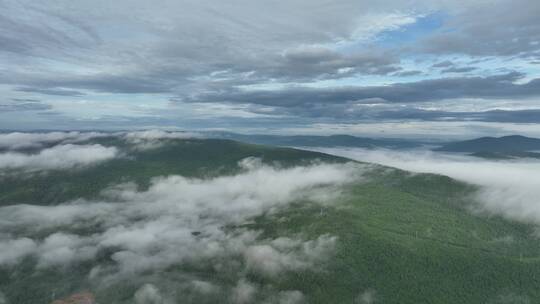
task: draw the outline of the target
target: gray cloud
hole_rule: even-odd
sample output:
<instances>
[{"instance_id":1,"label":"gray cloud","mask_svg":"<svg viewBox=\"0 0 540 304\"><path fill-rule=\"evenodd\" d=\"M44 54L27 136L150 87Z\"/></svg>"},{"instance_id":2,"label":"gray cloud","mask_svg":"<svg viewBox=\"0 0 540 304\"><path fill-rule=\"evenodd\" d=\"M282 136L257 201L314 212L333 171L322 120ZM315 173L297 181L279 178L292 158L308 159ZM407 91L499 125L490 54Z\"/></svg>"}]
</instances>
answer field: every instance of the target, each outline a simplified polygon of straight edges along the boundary
<instances>
[{"instance_id":1,"label":"gray cloud","mask_svg":"<svg viewBox=\"0 0 540 304\"><path fill-rule=\"evenodd\" d=\"M231 6L208 3L169 2L160 8L141 2L135 4L138 15L125 14L122 3L69 6L63 0L46 7L36 3L6 3L2 20L5 24L4 47L13 56L31 56L70 61L98 72L80 73L76 70L66 73L56 73L51 77L51 72L42 70L32 73L22 69L7 70L0 78L1 82L48 94L84 90L118 93L152 93L178 91L191 86L222 86L228 83L244 84L268 80L272 78L306 80L317 78L346 76L345 69L350 73L385 74L396 69L397 58L378 51L367 51L345 55L324 47L316 47L312 45L352 39L353 33L369 35L376 33L376 29L362 28L363 24L356 24L358 15L364 15L365 7L380 15L378 5L361 5L350 0L335 6L323 2L310 4L308 10L304 0L285 3L252 3L248 1L238 1ZM36 26L21 16L24 11L27 17L41 20L46 26ZM381 29L394 26L400 20L389 20L388 25L381 23ZM134 43L121 38L131 36L139 48L127 48ZM114 25L105 32L99 24ZM154 20L156 15L160 16L160 21ZM319 18L323 12L326 18Z\"/></svg>"},{"instance_id":2,"label":"gray cloud","mask_svg":"<svg viewBox=\"0 0 540 304\"><path fill-rule=\"evenodd\" d=\"M384 86L321 88L293 87L276 91L263 90L243 92L245 91L233 90L222 92L205 94L183 100L194 102L229 102L248 103L272 106L292 107L301 105L342 103L366 100L370 102L374 99L379 99L388 102L418 102L467 97L486 98L521 97L536 96L540 95L540 79L535 79L523 84L517 84L513 83L524 75L515 72L504 74L482 77L458 77L434 79L408 83L400 83Z\"/></svg>"},{"instance_id":3,"label":"gray cloud","mask_svg":"<svg viewBox=\"0 0 540 304\"><path fill-rule=\"evenodd\" d=\"M76 20L68 16L55 13L54 10L48 10L41 8L37 5L29 3L8 1L3 3L0 15L0 42L0 50L18 54L24 54L34 56L44 55L44 52L49 52L53 51L62 54L66 54L64 50L68 47L85 48L100 41L98 35L92 30L90 26L83 24L81 20ZM32 22L27 18L31 15L38 20L47 21L38 23ZM26 12L26 14L17 14L14 12Z\"/></svg>"},{"instance_id":4,"label":"gray cloud","mask_svg":"<svg viewBox=\"0 0 540 304\"><path fill-rule=\"evenodd\" d=\"M283 62L281 66L276 66L274 72L269 73L272 77L283 78L290 78L288 75L294 76L293 80L303 77L307 79L330 77L331 78L342 77L359 73L364 74L376 74L383 75L391 73L401 69L398 65L399 61L394 55L374 50L347 56L323 47L302 47L297 49L287 50L283 56Z\"/></svg>"},{"instance_id":5,"label":"gray cloud","mask_svg":"<svg viewBox=\"0 0 540 304\"><path fill-rule=\"evenodd\" d=\"M87 48L98 55L88 61L90 65L111 64L115 72L74 73L52 77L47 73L25 73L19 69L2 78L3 82L19 85L24 89L49 94L78 94L77 90L89 90L117 93L167 93L191 86L222 86L228 83L246 84L274 79L304 81L323 78L339 78L353 74L387 74L398 71L400 59L394 51L386 51L371 43L366 43L363 48L344 54L323 45L337 41L353 41L356 37L369 37L377 32L372 19L381 24L380 30L391 29L402 20L386 18L388 9L396 10L409 7L396 2L359 4L352 1L343 1L338 6L325 3L312 3L307 10L303 0L284 4L253 4L240 0L236 9L221 5L218 10L214 4L167 3L163 8L152 7L140 2L136 5L138 14L135 18L121 12L122 3L106 5L111 13L105 14L97 8L104 3L89 7L83 4L76 8L67 9L60 0L52 9L34 3L6 4L2 20L4 24L4 47L12 52L25 49L35 56L57 57L66 51L78 61ZM470 18L471 11L476 11L476 5L452 7L441 3L424 3L416 0L418 9L429 11L438 6L456 14L456 19L464 22L451 24L464 28L463 32L484 32L479 27L489 19ZM120 24L119 32L138 32L137 41L141 47L139 51L125 49L124 40L110 41L120 56L111 58L111 48L103 47L101 42L111 40L111 33L104 33L92 17L111 23ZM501 19L512 29L524 29L530 34L535 7L530 1L522 0L520 12L528 18L517 18L518 12ZM36 26L16 14L24 10L32 17L42 19L46 26ZM506 11L507 3L503 1L484 14ZM158 13L164 21L155 23L152 17ZM267 16L280 16L281 23ZM194 78L204 75L208 80ZM502 31L503 26L492 26ZM529 35L528 43L535 39ZM326 17L320 18L322 11Z\"/></svg>"},{"instance_id":6,"label":"gray cloud","mask_svg":"<svg viewBox=\"0 0 540 304\"><path fill-rule=\"evenodd\" d=\"M15 98L11 100L4 102L0 102L0 112L5 111L5 112L12 111L36 111L47 110L51 109L51 106L43 103L38 100L32 99L21 99Z\"/></svg>"},{"instance_id":7,"label":"gray cloud","mask_svg":"<svg viewBox=\"0 0 540 304\"><path fill-rule=\"evenodd\" d=\"M454 63L452 61L446 60L444 61L438 62L432 65L432 67L439 68L444 68L454 66Z\"/></svg>"},{"instance_id":8,"label":"gray cloud","mask_svg":"<svg viewBox=\"0 0 540 304\"><path fill-rule=\"evenodd\" d=\"M21 87L14 90L16 90L16 91L33 93L37 93L46 95L65 96L81 96L85 95L84 93L77 91L73 90L59 89L44 88L34 87Z\"/></svg>"},{"instance_id":9,"label":"gray cloud","mask_svg":"<svg viewBox=\"0 0 540 304\"><path fill-rule=\"evenodd\" d=\"M393 76L404 77L413 76L417 76L423 74L423 72L419 70L409 70L407 71L398 72L391 75Z\"/></svg>"},{"instance_id":10,"label":"gray cloud","mask_svg":"<svg viewBox=\"0 0 540 304\"><path fill-rule=\"evenodd\" d=\"M516 58L533 63L540 53L538 15L539 9L534 0L520 0L516 3L504 0L493 3L477 0L459 4L449 1L375 1L361 2L346 0L336 2L295 0L285 3L273 2L258 3L242 0L229 4L214 2L167 1L160 7L142 1L78 3L58 0L46 5L29 1L6 1L1 4L0 27L0 89L12 96L45 99L50 108L38 104L0 105L7 111L48 110L38 115L25 114L28 121L9 120L3 127L18 127L58 125L90 128L98 120L111 129L137 125L189 125L209 125L216 127L254 123L247 117L231 117L220 119L195 117L184 120L164 111L157 111L137 120L124 117L120 111L85 121L83 111L57 112L51 100L69 101L98 100L105 103L122 94L146 95L133 103L152 103L154 97L164 99L173 98L191 103L190 107L199 107L198 102L216 103L231 102L277 107L298 108L293 111L270 109L266 114L282 114L324 119L324 109L332 109L335 105L376 98L392 102L417 102L466 97L491 98L524 98L538 95L538 80L516 84L517 77L494 75L484 69L457 65L452 62L491 60L495 71L507 66L507 59ZM422 18L436 18L440 25L430 25L420 34L408 32L407 25L424 26ZM385 77L407 77L418 76L425 80L413 83L388 83ZM469 73L482 76L433 79L439 73ZM408 63L422 61L433 68L410 68ZM324 81L324 88L308 89L309 84ZM380 40L383 35L396 36L396 41ZM513 69L534 73L519 64ZM261 107L253 112L263 114ZM450 55L441 60L437 55ZM537 75L524 75L531 79ZM459 58L462 54L471 58Z\"/></svg>"},{"instance_id":11,"label":"gray cloud","mask_svg":"<svg viewBox=\"0 0 540 304\"><path fill-rule=\"evenodd\" d=\"M477 69L476 67L452 67L441 70L441 73L464 73L473 71Z\"/></svg>"},{"instance_id":12,"label":"gray cloud","mask_svg":"<svg viewBox=\"0 0 540 304\"><path fill-rule=\"evenodd\" d=\"M540 25L536 17L540 14L540 7L535 0L519 0L517 1L499 1L486 3L482 1L468 3L456 8L440 30L426 38L420 45L426 51L438 54L454 54L458 53L476 56L520 56L537 58L540 50Z\"/></svg>"}]
</instances>

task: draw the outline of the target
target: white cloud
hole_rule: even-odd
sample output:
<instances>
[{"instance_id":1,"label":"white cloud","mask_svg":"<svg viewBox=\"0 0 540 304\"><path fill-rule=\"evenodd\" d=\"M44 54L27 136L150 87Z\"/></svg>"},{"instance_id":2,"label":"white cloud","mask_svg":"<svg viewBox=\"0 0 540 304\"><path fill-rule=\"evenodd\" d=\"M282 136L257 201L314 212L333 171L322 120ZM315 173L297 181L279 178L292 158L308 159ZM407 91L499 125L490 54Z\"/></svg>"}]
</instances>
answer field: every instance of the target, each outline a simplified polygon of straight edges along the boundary
<instances>
[{"instance_id":1,"label":"white cloud","mask_svg":"<svg viewBox=\"0 0 540 304\"><path fill-rule=\"evenodd\" d=\"M335 243L337 239L328 235L323 235L315 240L305 242L298 239L293 239L286 237L280 237L266 244L260 244L251 246L247 248L244 254L246 262L248 268L266 275L275 276L284 271L294 271L300 269L304 269L311 268L312 270L316 269L315 264L329 257L330 253L334 250Z\"/></svg>"},{"instance_id":2,"label":"white cloud","mask_svg":"<svg viewBox=\"0 0 540 304\"><path fill-rule=\"evenodd\" d=\"M44 149L36 154L29 154L14 152L0 153L0 169L25 169L31 171L38 170L65 169L88 165L108 160L118 156L118 150L114 147L105 147L99 144L87 145L82 145L67 144L63 145L59 145L49 148Z\"/></svg>"},{"instance_id":3,"label":"white cloud","mask_svg":"<svg viewBox=\"0 0 540 304\"><path fill-rule=\"evenodd\" d=\"M237 285L233 288L231 297L231 301L236 304L241 304L252 303L256 295L257 291L257 287L253 284L249 282L244 279L238 281Z\"/></svg>"},{"instance_id":4,"label":"white cloud","mask_svg":"<svg viewBox=\"0 0 540 304\"><path fill-rule=\"evenodd\" d=\"M0 149L7 149L40 148L48 144L69 144L78 143L96 138L112 136L123 138L132 144L141 145L154 143L164 139L182 139L196 137L200 137L198 133L177 131L167 131L155 129L141 131L121 132L107 133L109 132L81 132L77 131L63 132L22 132L0 133Z\"/></svg>"},{"instance_id":5,"label":"white cloud","mask_svg":"<svg viewBox=\"0 0 540 304\"><path fill-rule=\"evenodd\" d=\"M196 136L196 133L186 132L175 131L175 132L171 131L167 131L156 129L152 130L136 131L124 133L125 138L129 140L144 140L167 139L182 139L194 137ZM115 133L118 134L123 134L121 133Z\"/></svg>"},{"instance_id":6,"label":"white cloud","mask_svg":"<svg viewBox=\"0 0 540 304\"><path fill-rule=\"evenodd\" d=\"M533 159L498 161L486 160L459 154L449 154L433 152L425 150L403 151L379 150L371 150L352 148L348 149L323 148L315 150L362 161L382 164L414 172L432 173L445 175L462 181L481 186L476 196L481 209L505 215L512 218L540 223L540 161Z\"/></svg>"},{"instance_id":7,"label":"white cloud","mask_svg":"<svg viewBox=\"0 0 540 304\"><path fill-rule=\"evenodd\" d=\"M17 241L22 249L10 254L4 253L4 264L15 263L25 256L37 257L39 267L66 265L93 258L98 250L106 248L113 251L111 259L115 262L113 268L97 265L89 277L96 278L109 275L129 274L162 269L172 265L208 261L217 271L229 267L227 263L237 267L248 263L253 270L253 261L261 257L256 245L271 246L274 255L268 265L255 270L274 272L290 266L296 269L310 265L328 256L336 239L328 234L311 241L298 238L284 238L259 240L259 232L239 228L231 230L223 227L243 223L256 216L276 211L297 200L310 200L322 203L333 195L338 195L340 186L360 180L364 166L354 164L315 164L307 166L282 169L263 165L251 159L241 163L245 171L233 176L225 176L208 179L193 179L177 176L155 178L146 191L138 191L128 184L110 189L103 194L108 197L107 201L95 202L81 200L53 206L15 205L0 208L0 230L15 231L16 235L0 235L1 244L10 244ZM92 235L81 232L92 227ZM243 252L255 252L245 256Z\"/></svg>"},{"instance_id":8,"label":"white cloud","mask_svg":"<svg viewBox=\"0 0 540 304\"><path fill-rule=\"evenodd\" d=\"M60 232L51 234L42 241L29 239L25 237L17 239L13 239L8 237L4 237L0 241L0 265L13 265L19 262L24 258L28 256L38 256L38 267L43 268L57 266L64 266L77 261L82 261L92 259L97 251L97 248L85 245L85 239L75 235L64 234Z\"/></svg>"},{"instance_id":9,"label":"white cloud","mask_svg":"<svg viewBox=\"0 0 540 304\"><path fill-rule=\"evenodd\" d=\"M303 303L305 302L305 298L302 292L295 290L291 290L293 291L282 291L278 293L277 298L277 303L280 304L298 304Z\"/></svg>"},{"instance_id":10,"label":"white cloud","mask_svg":"<svg viewBox=\"0 0 540 304\"><path fill-rule=\"evenodd\" d=\"M191 282L192 288L192 289L202 294L210 294L219 291L219 287L211 283L204 281L198 280L194 280Z\"/></svg>"},{"instance_id":11,"label":"white cloud","mask_svg":"<svg viewBox=\"0 0 540 304\"><path fill-rule=\"evenodd\" d=\"M97 251L97 248L87 245L88 241L75 235L58 232L50 235L43 241L39 247L37 247L35 253L39 255L39 260L38 267L45 267L69 265L70 264L77 261L83 261L93 259Z\"/></svg>"},{"instance_id":12,"label":"white cloud","mask_svg":"<svg viewBox=\"0 0 540 304\"><path fill-rule=\"evenodd\" d=\"M116 135L124 137L126 141L135 146L136 149L143 150L158 148L162 146L166 143L164 140L171 139L184 139L196 137L201 137L198 134L190 132L175 132L159 130L147 130L143 131L136 131L125 133L116 133Z\"/></svg>"},{"instance_id":13,"label":"white cloud","mask_svg":"<svg viewBox=\"0 0 540 304\"><path fill-rule=\"evenodd\" d=\"M74 142L86 140L95 137L104 136L104 133L92 132L78 132L75 131L71 132L58 132L36 133L26 133L20 132L4 133L0 133L0 148L15 149L40 147L44 144L68 141L69 142Z\"/></svg>"},{"instance_id":14,"label":"white cloud","mask_svg":"<svg viewBox=\"0 0 540 304\"><path fill-rule=\"evenodd\" d=\"M0 240L0 265L9 265L14 264L20 261L24 257L34 252L36 248L36 243L32 240L28 238L21 238L19 239L8 239Z\"/></svg>"},{"instance_id":15,"label":"white cloud","mask_svg":"<svg viewBox=\"0 0 540 304\"><path fill-rule=\"evenodd\" d=\"M134 297L135 304L168 304L166 303L172 304L172 302L164 299L157 287L151 284L144 284L135 292Z\"/></svg>"},{"instance_id":16,"label":"white cloud","mask_svg":"<svg viewBox=\"0 0 540 304\"><path fill-rule=\"evenodd\" d=\"M354 302L354 304L372 304L376 302L376 294L374 290L370 289L364 291L358 295Z\"/></svg>"},{"instance_id":17,"label":"white cloud","mask_svg":"<svg viewBox=\"0 0 540 304\"><path fill-rule=\"evenodd\" d=\"M400 13L370 13L357 20L355 28L348 39L338 42L341 44L352 44L360 42L364 42L367 40L372 40L376 38L379 33L386 31L392 31L397 30L401 27L415 23L417 19L423 17L420 15L416 15Z\"/></svg>"},{"instance_id":18,"label":"white cloud","mask_svg":"<svg viewBox=\"0 0 540 304\"><path fill-rule=\"evenodd\" d=\"M92 132L59 132L37 133L23 133L19 132L0 134L0 148L11 150L26 148L35 148L42 149L33 154L11 151L0 153L0 169L24 169L28 171L58 169L66 169L93 164L111 159L119 156L119 150L114 147L107 147L97 144L76 144L95 138L111 136L124 140L131 144L137 149L142 150L160 147L168 140L184 139L199 136L194 133L156 130L108 133ZM42 148L48 144L54 146Z\"/></svg>"}]
</instances>

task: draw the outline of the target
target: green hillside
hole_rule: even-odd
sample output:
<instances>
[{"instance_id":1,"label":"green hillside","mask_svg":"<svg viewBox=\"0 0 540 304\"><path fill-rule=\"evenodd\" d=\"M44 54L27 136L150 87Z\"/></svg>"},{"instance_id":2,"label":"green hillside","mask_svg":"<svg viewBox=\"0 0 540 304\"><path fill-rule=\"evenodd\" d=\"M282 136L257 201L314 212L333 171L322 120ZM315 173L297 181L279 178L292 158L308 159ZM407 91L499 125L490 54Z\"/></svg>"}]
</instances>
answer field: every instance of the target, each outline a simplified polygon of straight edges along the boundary
<instances>
[{"instance_id":1,"label":"green hillside","mask_svg":"<svg viewBox=\"0 0 540 304\"><path fill-rule=\"evenodd\" d=\"M119 147L125 151L126 155L117 159L79 170L61 170L51 171L46 174L24 174L25 178L21 179L19 174L8 174L0 175L0 205L18 204L22 203L47 205L59 203L78 198L96 198L101 190L109 185L129 181L135 181L144 189L152 177L175 174L190 177L208 177L235 173L238 169L237 162L247 157L257 157L270 164L276 162L283 166L301 165L315 159L334 162L343 162L344 159L319 153L315 153L289 149L260 146L219 139L163 140L163 145L156 149L140 150L115 137L104 137L81 143L97 143L102 145Z\"/></svg>"},{"instance_id":2,"label":"green hillside","mask_svg":"<svg viewBox=\"0 0 540 304\"><path fill-rule=\"evenodd\" d=\"M329 258L317 262L316 266L287 271L275 276L266 276L254 271L236 272L243 265L229 266L226 257L222 263L225 268L215 269L208 264L178 263L157 271L146 271L121 280L95 281L89 274L97 264L108 265L113 263L112 248L99 248L96 259L65 267L36 269L36 261L30 257L18 264L0 267L0 292L13 304L41 304L81 291L89 291L95 294L98 303L133 303L133 295L142 283L153 283L175 303L230 303L230 287L235 285L241 275L260 290L249 303L285 303L273 295L279 291L296 290L304 294L303 303L533 303L540 301L540 242L535 235L535 227L491 216L471 212L475 188L443 176L427 174L413 174L395 169L372 165L360 167L365 171L361 180L344 186L339 196L328 201L322 206L304 198L299 199L288 206L235 225L223 227L224 231L259 231L258 240L300 236L311 241L325 234L337 237L334 251ZM129 181L135 181L141 191L147 189L152 177L175 174L190 177L208 178L240 173L238 162L247 157L259 157L266 164L287 168L315 163L337 163L354 166L352 161L323 154L299 150L252 145L224 140L199 139L167 140L158 148L139 150L119 139L111 137L95 139L90 142L121 148L124 153L122 157L86 168L35 173L3 172L0 184L0 203L3 207L18 204L54 205L80 198L91 200L103 199L101 191L109 186ZM204 280L222 288L212 293L198 293L185 285L186 278ZM87 226L65 228L83 235L93 235ZM171 303L162 299L147 303ZM37 229L36 235L50 233Z\"/></svg>"}]
</instances>

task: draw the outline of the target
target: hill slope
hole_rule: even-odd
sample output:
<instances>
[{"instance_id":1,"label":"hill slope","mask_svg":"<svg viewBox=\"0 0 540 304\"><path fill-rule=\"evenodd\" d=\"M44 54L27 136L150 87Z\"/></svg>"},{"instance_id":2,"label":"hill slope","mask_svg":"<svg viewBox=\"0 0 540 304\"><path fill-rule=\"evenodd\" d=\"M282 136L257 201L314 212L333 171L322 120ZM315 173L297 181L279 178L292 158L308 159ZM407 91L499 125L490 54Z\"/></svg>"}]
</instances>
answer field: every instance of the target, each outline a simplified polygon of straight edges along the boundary
<instances>
[{"instance_id":1,"label":"hill slope","mask_svg":"<svg viewBox=\"0 0 540 304\"><path fill-rule=\"evenodd\" d=\"M52 170L47 172L46 176L39 174L27 174L23 180L14 174L0 175L0 206L16 203L22 203L50 205L78 198L95 198L103 188L109 185L123 182L127 180L136 182L143 187L147 187L152 177L176 174L188 177L207 177L234 173L238 171L238 162L247 157L255 157L260 158L267 163L279 162L282 166L290 166L304 163L317 159L334 162L343 161L345 159L319 153L273 147L266 147L220 139L198 139L194 138L179 140L163 140L158 144L152 142L156 147L140 145L132 145L114 136L108 136L81 142L79 144L101 144L106 146L117 147L129 154L124 157L120 157L112 161L97 164L81 170Z\"/></svg>"},{"instance_id":2,"label":"hill slope","mask_svg":"<svg viewBox=\"0 0 540 304\"><path fill-rule=\"evenodd\" d=\"M4 172L0 192L0 227L4 233L0 244L9 254L0 254L0 290L9 303L45 303L80 292L90 292L98 303L475 303L528 303L540 299L538 285L540 277L540 243L533 235L534 227L491 216L474 215L468 211L475 188L442 176L410 173L380 166L361 164L323 154L297 150L250 145L221 140L182 139L164 140L151 148L139 149L119 138L107 137L82 142L117 147L125 153L113 160L82 168L34 173ZM32 252L18 259L13 258L15 248ZM154 176L178 176L158 179Z\"/></svg>"}]
</instances>

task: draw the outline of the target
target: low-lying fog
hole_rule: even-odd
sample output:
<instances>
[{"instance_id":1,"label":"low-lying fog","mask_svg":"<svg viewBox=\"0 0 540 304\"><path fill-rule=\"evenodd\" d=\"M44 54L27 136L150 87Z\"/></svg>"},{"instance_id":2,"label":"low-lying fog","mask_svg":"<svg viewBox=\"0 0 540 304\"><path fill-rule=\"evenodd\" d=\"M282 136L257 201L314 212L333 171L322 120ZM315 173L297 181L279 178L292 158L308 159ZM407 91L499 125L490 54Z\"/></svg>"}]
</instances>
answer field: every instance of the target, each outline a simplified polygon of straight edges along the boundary
<instances>
[{"instance_id":1,"label":"low-lying fog","mask_svg":"<svg viewBox=\"0 0 540 304\"><path fill-rule=\"evenodd\" d=\"M457 153L447 153L435 152L427 149L403 150L370 149L356 148L309 148L312 150L345 157L360 161L381 164L413 172L441 174L466 182L481 186L477 197L484 210L507 216L514 219L530 221L540 223L540 160L529 158L506 160L489 160Z\"/></svg>"},{"instance_id":2,"label":"low-lying fog","mask_svg":"<svg viewBox=\"0 0 540 304\"><path fill-rule=\"evenodd\" d=\"M183 289L208 297L228 296L233 303L245 303L264 298L270 303L302 303L304 296L299 290L276 290L270 285L256 284L247 278L250 273L266 278L273 278L289 271L320 270L322 262L331 258L338 237L328 234L309 236L298 234L284 235L274 238L262 238L259 230L236 226L251 221L254 217L274 213L297 201L306 200L316 203L323 203L340 194L340 186L361 180L362 165L316 163L288 168L265 165L258 158L248 157L238 163L239 174L208 178L188 178L178 175L154 176L148 189L143 191L130 181L102 189L103 200L76 199L58 204L45 206L13 202L9 205L0 207L0 270L10 269L12 275L32 260L32 275L38 275L52 269L68 271L69 267L92 264L84 276L98 289L128 279L139 286L133 297L134 303L172 303L173 291ZM20 174L23 179L26 172L38 171L44 174L51 170L81 170L105 161L115 162L116 158L129 156L130 152L157 148L166 143L159 140L187 137L182 133L152 132L138 132L118 134L131 148L109 147L84 141L111 134L64 133L32 134L15 133L0 135L0 144L5 149L0 154L0 171L18 169L9 174ZM189 268L183 272L184 278L174 278L182 284L161 290L170 276L163 275L154 286L148 274L162 271L176 265ZM199 275L201 264L220 274L227 274L228 283ZM3 294L0 289L0 304L10 303ZM103 254L110 254L110 261L103 261ZM30 152L20 149L29 148L38 149ZM189 266L197 270L190 273ZM48 282L52 289L54 282Z\"/></svg>"}]
</instances>

